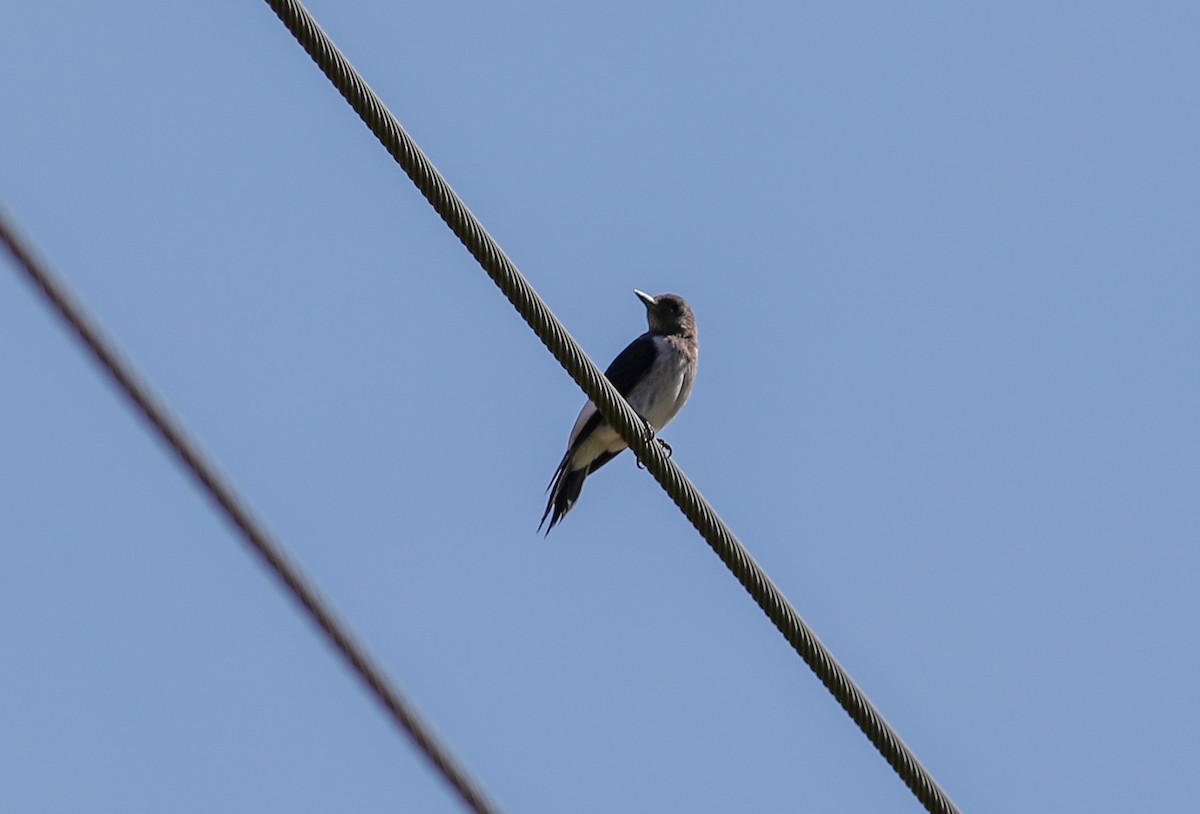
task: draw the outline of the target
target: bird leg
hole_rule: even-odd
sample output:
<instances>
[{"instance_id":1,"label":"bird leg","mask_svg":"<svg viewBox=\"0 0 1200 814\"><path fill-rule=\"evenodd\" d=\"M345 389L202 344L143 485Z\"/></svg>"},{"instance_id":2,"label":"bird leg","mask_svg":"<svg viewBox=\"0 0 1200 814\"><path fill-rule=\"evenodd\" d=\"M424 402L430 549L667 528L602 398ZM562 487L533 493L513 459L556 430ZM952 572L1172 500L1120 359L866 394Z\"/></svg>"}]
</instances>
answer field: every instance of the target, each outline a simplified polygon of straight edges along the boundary
<instances>
[{"instance_id":1,"label":"bird leg","mask_svg":"<svg viewBox=\"0 0 1200 814\"><path fill-rule=\"evenodd\" d=\"M656 434L656 430L649 420L639 415L639 418L643 421L643 425L646 433L649 438L654 438Z\"/></svg>"}]
</instances>

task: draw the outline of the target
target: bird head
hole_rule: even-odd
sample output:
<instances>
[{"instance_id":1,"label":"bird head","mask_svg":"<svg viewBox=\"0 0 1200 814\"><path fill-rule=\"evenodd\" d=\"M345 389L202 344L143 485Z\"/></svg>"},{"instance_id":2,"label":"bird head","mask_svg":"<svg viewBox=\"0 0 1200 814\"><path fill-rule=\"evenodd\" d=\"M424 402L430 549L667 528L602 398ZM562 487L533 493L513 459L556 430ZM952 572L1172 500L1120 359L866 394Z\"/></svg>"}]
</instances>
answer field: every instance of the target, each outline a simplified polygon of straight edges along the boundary
<instances>
[{"instance_id":1,"label":"bird head","mask_svg":"<svg viewBox=\"0 0 1200 814\"><path fill-rule=\"evenodd\" d=\"M683 298L674 294L663 294L652 296L635 288L634 294L646 305L648 322L651 333L694 337L696 333L695 319L691 309Z\"/></svg>"}]
</instances>

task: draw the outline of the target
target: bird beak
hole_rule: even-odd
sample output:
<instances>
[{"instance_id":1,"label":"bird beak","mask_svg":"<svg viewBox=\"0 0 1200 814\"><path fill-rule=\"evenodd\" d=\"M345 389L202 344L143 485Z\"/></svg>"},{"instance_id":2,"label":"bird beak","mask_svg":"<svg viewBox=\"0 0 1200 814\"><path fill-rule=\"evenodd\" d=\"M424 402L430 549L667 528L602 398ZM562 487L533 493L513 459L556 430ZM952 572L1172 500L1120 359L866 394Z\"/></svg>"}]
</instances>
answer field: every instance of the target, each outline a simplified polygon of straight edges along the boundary
<instances>
[{"instance_id":1,"label":"bird beak","mask_svg":"<svg viewBox=\"0 0 1200 814\"><path fill-rule=\"evenodd\" d=\"M635 289L634 292L637 297L645 304L647 308L653 308L656 304L656 298L642 291Z\"/></svg>"}]
</instances>

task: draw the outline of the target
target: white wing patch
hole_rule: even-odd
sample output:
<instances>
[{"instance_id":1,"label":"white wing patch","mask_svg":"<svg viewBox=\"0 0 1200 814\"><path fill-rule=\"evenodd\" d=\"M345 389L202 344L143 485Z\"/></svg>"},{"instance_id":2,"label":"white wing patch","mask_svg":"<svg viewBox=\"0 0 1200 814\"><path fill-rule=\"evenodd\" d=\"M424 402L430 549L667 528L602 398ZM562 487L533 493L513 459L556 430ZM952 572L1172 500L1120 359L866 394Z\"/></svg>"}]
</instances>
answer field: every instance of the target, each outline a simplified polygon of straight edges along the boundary
<instances>
[{"instance_id":1,"label":"white wing patch","mask_svg":"<svg viewBox=\"0 0 1200 814\"><path fill-rule=\"evenodd\" d=\"M580 432L591 416L597 412L596 406L589 400L581 410L577 419L571 431L568 442L568 449L574 444Z\"/></svg>"}]
</instances>

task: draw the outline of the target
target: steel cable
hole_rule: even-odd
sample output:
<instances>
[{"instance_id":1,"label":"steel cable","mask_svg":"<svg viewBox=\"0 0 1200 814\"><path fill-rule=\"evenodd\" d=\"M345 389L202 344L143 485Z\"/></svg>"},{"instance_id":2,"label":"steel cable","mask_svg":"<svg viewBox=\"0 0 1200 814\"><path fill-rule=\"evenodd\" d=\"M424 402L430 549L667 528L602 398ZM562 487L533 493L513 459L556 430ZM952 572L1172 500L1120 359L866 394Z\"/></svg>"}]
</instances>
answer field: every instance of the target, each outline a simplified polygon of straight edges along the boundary
<instances>
[{"instance_id":1,"label":"steel cable","mask_svg":"<svg viewBox=\"0 0 1200 814\"><path fill-rule=\"evenodd\" d=\"M800 616L692 483L653 440L641 419L615 390L411 138L302 5L293 0L265 0L288 29L396 161L549 350L604 415L715 552L930 813L953 814L957 807Z\"/></svg>"},{"instance_id":2,"label":"steel cable","mask_svg":"<svg viewBox=\"0 0 1200 814\"><path fill-rule=\"evenodd\" d=\"M459 797L475 814L500 814L498 810L422 720L336 614L233 489L138 376L49 268L40 262L0 211L0 238L25 276L35 285L103 369L241 535L312 619L373 695Z\"/></svg>"}]
</instances>

